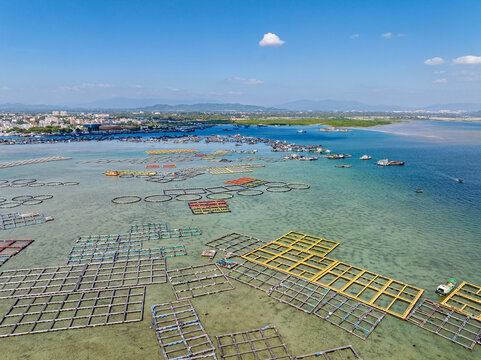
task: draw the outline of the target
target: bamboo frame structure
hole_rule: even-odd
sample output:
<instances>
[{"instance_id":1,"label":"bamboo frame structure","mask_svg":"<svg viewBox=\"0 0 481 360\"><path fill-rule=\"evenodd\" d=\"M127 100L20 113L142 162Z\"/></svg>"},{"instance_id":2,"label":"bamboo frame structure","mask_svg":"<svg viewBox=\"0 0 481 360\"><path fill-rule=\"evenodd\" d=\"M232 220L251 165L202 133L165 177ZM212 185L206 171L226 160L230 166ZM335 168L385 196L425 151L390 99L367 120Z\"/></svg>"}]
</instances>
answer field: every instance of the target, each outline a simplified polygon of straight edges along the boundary
<instances>
[{"instance_id":1,"label":"bamboo frame structure","mask_svg":"<svg viewBox=\"0 0 481 360\"><path fill-rule=\"evenodd\" d=\"M53 161L66 160L73 159L70 157L63 157L58 156L54 157L40 158L15 161L4 163L0 163L0 168L4 168L23 165L24 165L47 162Z\"/></svg>"},{"instance_id":2,"label":"bamboo frame structure","mask_svg":"<svg viewBox=\"0 0 481 360\"><path fill-rule=\"evenodd\" d=\"M222 213L231 212L231 211L226 201L222 200L209 200L205 201L192 201L188 202L190 209L194 215L210 214L217 213Z\"/></svg>"},{"instance_id":3,"label":"bamboo frame structure","mask_svg":"<svg viewBox=\"0 0 481 360\"><path fill-rule=\"evenodd\" d=\"M173 302L155 305L151 307L153 319L153 323L158 341L165 359L170 360L210 358L216 359L214 346L208 335L205 331L191 302L187 300Z\"/></svg>"},{"instance_id":4,"label":"bamboo frame structure","mask_svg":"<svg viewBox=\"0 0 481 360\"><path fill-rule=\"evenodd\" d=\"M221 360L238 359L267 359L271 360L278 359L293 359L287 347L277 329L272 326L267 326L263 328L216 336L218 348Z\"/></svg>"},{"instance_id":5,"label":"bamboo frame structure","mask_svg":"<svg viewBox=\"0 0 481 360\"><path fill-rule=\"evenodd\" d=\"M137 260L96 263L90 263L82 265L71 265L55 267L8 270L0 273L0 299L9 298L29 298L47 295L61 294L80 291L119 288L166 283L166 267L165 258L161 259Z\"/></svg>"},{"instance_id":6,"label":"bamboo frame structure","mask_svg":"<svg viewBox=\"0 0 481 360\"><path fill-rule=\"evenodd\" d=\"M356 300L403 319L408 315L423 293L422 289L401 282L340 261L328 258L324 256L335 248L339 244L334 242L322 243L322 239L294 232L290 232L282 237L242 256L243 258L302 278L341 293Z\"/></svg>"},{"instance_id":7,"label":"bamboo frame structure","mask_svg":"<svg viewBox=\"0 0 481 360\"><path fill-rule=\"evenodd\" d=\"M166 258L171 257L181 256L185 256L188 254L184 245L176 245L178 246L174 246L166 247L162 248L163 252L163 256Z\"/></svg>"},{"instance_id":8,"label":"bamboo frame structure","mask_svg":"<svg viewBox=\"0 0 481 360\"><path fill-rule=\"evenodd\" d=\"M227 252L233 253L237 256L241 256L248 252L250 252L255 249L256 249L265 244L265 242L256 238L246 235L238 233L231 233L217 239L209 241L204 245L211 247Z\"/></svg>"},{"instance_id":9,"label":"bamboo frame structure","mask_svg":"<svg viewBox=\"0 0 481 360\"><path fill-rule=\"evenodd\" d=\"M0 266L4 264L8 260L17 254L33 242L33 240L29 239L0 239Z\"/></svg>"},{"instance_id":10,"label":"bamboo frame structure","mask_svg":"<svg viewBox=\"0 0 481 360\"><path fill-rule=\"evenodd\" d=\"M338 293L332 293L314 312L314 314L326 320L332 324L364 340L371 334L383 319L386 313L369 306Z\"/></svg>"},{"instance_id":11,"label":"bamboo frame structure","mask_svg":"<svg viewBox=\"0 0 481 360\"><path fill-rule=\"evenodd\" d=\"M289 277L283 272L246 260L244 262L237 265L227 273L228 277L250 286L256 289L263 291L267 294L271 293L273 287L275 287L281 283L285 279Z\"/></svg>"},{"instance_id":12,"label":"bamboo frame structure","mask_svg":"<svg viewBox=\"0 0 481 360\"><path fill-rule=\"evenodd\" d=\"M309 314L315 311L315 309L322 304L324 298L329 294L330 290L326 288L297 277L296 277L290 275L285 278L277 285L273 286L269 294L273 298L281 302L289 305L297 309Z\"/></svg>"},{"instance_id":13,"label":"bamboo frame structure","mask_svg":"<svg viewBox=\"0 0 481 360\"><path fill-rule=\"evenodd\" d=\"M145 286L120 289L87 291L53 295L46 295L33 298L17 299L0 322L0 338L5 337L64 330L118 324L143 320L143 311L145 295Z\"/></svg>"},{"instance_id":14,"label":"bamboo frame structure","mask_svg":"<svg viewBox=\"0 0 481 360\"><path fill-rule=\"evenodd\" d=\"M245 173L252 172L252 170L246 167L240 166L233 166L229 167L215 167L207 168L206 170L212 175L230 174L237 173Z\"/></svg>"},{"instance_id":15,"label":"bamboo frame structure","mask_svg":"<svg viewBox=\"0 0 481 360\"><path fill-rule=\"evenodd\" d=\"M205 295L208 295L234 289L233 285L219 267L214 263L201 265L191 266L184 268L175 269L167 271L167 276L177 300L183 300Z\"/></svg>"},{"instance_id":16,"label":"bamboo frame structure","mask_svg":"<svg viewBox=\"0 0 481 360\"><path fill-rule=\"evenodd\" d=\"M424 329L442 337L466 348L472 350L476 344L481 338L481 321L450 307L435 303L434 301L428 299L424 299L409 315L406 320Z\"/></svg>"},{"instance_id":17,"label":"bamboo frame structure","mask_svg":"<svg viewBox=\"0 0 481 360\"><path fill-rule=\"evenodd\" d=\"M25 226L29 226L34 225L46 223L48 221L52 219L47 217L46 217L38 213L28 214L12 213L10 214L3 214L0 219L0 230L7 230Z\"/></svg>"}]
</instances>

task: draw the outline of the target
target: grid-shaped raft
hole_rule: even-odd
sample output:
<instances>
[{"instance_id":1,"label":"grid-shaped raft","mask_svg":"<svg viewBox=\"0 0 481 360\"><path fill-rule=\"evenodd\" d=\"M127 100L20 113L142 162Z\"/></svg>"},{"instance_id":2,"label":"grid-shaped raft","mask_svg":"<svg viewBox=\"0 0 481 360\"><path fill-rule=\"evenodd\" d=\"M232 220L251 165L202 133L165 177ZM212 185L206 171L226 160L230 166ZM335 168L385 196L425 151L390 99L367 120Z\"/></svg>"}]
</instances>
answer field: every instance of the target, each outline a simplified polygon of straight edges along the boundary
<instances>
[{"instance_id":1,"label":"grid-shaped raft","mask_svg":"<svg viewBox=\"0 0 481 360\"><path fill-rule=\"evenodd\" d=\"M166 283L166 269L165 258L161 259L136 260L112 262L92 263L81 265L71 265L55 267L9 270L0 273L0 299L7 298L29 298L47 295L70 293L70 292L128 287Z\"/></svg>"},{"instance_id":2,"label":"grid-shaped raft","mask_svg":"<svg viewBox=\"0 0 481 360\"><path fill-rule=\"evenodd\" d=\"M33 242L33 240L29 239L28 240L24 239L0 239L0 266L4 264L7 260L19 253L22 250Z\"/></svg>"},{"instance_id":3,"label":"grid-shaped raft","mask_svg":"<svg viewBox=\"0 0 481 360\"><path fill-rule=\"evenodd\" d=\"M263 328L216 336L219 351L222 360L237 359L293 359L288 350L281 336L275 327L271 326L267 326Z\"/></svg>"},{"instance_id":4,"label":"grid-shaped raft","mask_svg":"<svg viewBox=\"0 0 481 360\"><path fill-rule=\"evenodd\" d=\"M143 311L145 292L145 287L133 287L120 289L87 291L53 295L47 295L31 298L17 299L13 305L0 321L0 337L4 337L82 328L109 325L139 321L143 320Z\"/></svg>"},{"instance_id":5,"label":"grid-shaped raft","mask_svg":"<svg viewBox=\"0 0 481 360\"><path fill-rule=\"evenodd\" d=\"M252 172L252 170L246 167L238 166L234 167L213 167L205 169L211 174L214 175L226 174L241 173L245 173Z\"/></svg>"},{"instance_id":6,"label":"grid-shaped raft","mask_svg":"<svg viewBox=\"0 0 481 360\"><path fill-rule=\"evenodd\" d=\"M151 306L151 308L156 335L164 356L166 360L183 359L194 359L210 357L215 359L215 347L204 329L192 304L189 300L183 300Z\"/></svg>"},{"instance_id":7,"label":"grid-shaped raft","mask_svg":"<svg viewBox=\"0 0 481 360\"><path fill-rule=\"evenodd\" d=\"M376 309L338 293L331 293L325 301L315 310L315 314L320 317L350 333L364 340L372 333L385 316L385 312Z\"/></svg>"},{"instance_id":8,"label":"grid-shaped raft","mask_svg":"<svg viewBox=\"0 0 481 360\"><path fill-rule=\"evenodd\" d=\"M294 232L290 232L278 239L242 256L244 258L305 279L341 293L358 301L404 319L408 314L422 295L423 290L396 280L359 268L343 262L325 257L331 251L336 247L338 243Z\"/></svg>"},{"instance_id":9,"label":"grid-shaped raft","mask_svg":"<svg viewBox=\"0 0 481 360\"><path fill-rule=\"evenodd\" d=\"M20 227L42 224L48 221L53 220L51 217L46 217L38 213L25 214L15 213L5 214L0 215L0 230L5 230L12 229Z\"/></svg>"},{"instance_id":10,"label":"grid-shaped raft","mask_svg":"<svg viewBox=\"0 0 481 360\"><path fill-rule=\"evenodd\" d=\"M471 284L466 282L464 282L457 288L440 303L442 304L454 308L468 315L475 317L481 321L481 287L476 285Z\"/></svg>"},{"instance_id":11,"label":"grid-shaped raft","mask_svg":"<svg viewBox=\"0 0 481 360\"><path fill-rule=\"evenodd\" d=\"M192 201L188 202L190 209L194 215L210 214L217 213L225 213L231 211L226 201L222 200L209 200L207 201Z\"/></svg>"},{"instance_id":12,"label":"grid-shaped raft","mask_svg":"<svg viewBox=\"0 0 481 360\"><path fill-rule=\"evenodd\" d=\"M477 341L481 340L481 321L469 316L449 307L438 304L431 300L427 299L423 299L423 301L411 312L407 318L408 321L424 329L440 336L464 347L472 350L476 344Z\"/></svg>"},{"instance_id":13,"label":"grid-shaped raft","mask_svg":"<svg viewBox=\"0 0 481 360\"><path fill-rule=\"evenodd\" d=\"M240 256L246 253L256 249L265 244L265 242L256 238L246 235L238 233L231 233L226 235L208 242L204 245L211 247Z\"/></svg>"},{"instance_id":14,"label":"grid-shaped raft","mask_svg":"<svg viewBox=\"0 0 481 360\"><path fill-rule=\"evenodd\" d=\"M234 287L226 276L216 264L205 264L203 265L191 266L184 268L180 268L167 271L167 275L172 288L177 299L182 300L205 295L213 294L234 289Z\"/></svg>"}]
</instances>

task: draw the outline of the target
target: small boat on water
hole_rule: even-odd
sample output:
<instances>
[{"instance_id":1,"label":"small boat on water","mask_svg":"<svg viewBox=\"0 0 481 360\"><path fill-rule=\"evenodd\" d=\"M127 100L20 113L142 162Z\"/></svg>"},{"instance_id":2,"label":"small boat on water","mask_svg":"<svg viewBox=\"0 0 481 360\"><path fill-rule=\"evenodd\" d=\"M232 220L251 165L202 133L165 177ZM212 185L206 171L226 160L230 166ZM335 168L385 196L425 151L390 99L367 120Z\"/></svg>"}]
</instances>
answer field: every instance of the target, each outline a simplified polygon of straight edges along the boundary
<instances>
[{"instance_id":1,"label":"small boat on water","mask_svg":"<svg viewBox=\"0 0 481 360\"><path fill-rule=\"evenodd\" d=\"M299 130L296 132L301 133L306 133L306 130Z\"/></svg>"},{"instance_id":2,"label":"small boat on water","mask_svg":"<svg viewBox=\"0 0 481 360\"><path fill-rule=\"evenodd\" d=\"M372 157L368 155L364 155L360 157L360 160L368 160L372 159Z\"/></svg>"},{"instance_id":3,"label":"small boat on water","mask_svg":"<svg viewBox=\"0 0 481 360\"><path fill-rule=\"evenodd\" d=\"M440 284L437 288L435 292L437 292L435 293L442 296L446 296L456 287L457 281L454 279L450 279L444 284Z\"/></svg>"},{"instance_id":4,"label":"small boat on water","mask_svg":"<svg viewBox=\"0 0 481 360\"><path fill-rule=\"evenodd\" d=\"M336 168L349 168L353 166L350 164L343 164L341 165L335 165Z\"/></svg>"},{"instance_id":5,"label":"small boat on water","mask_svg":"<svg viewBox=\"0 0 481 360\"><path fill-rule=\"evenodd\" d=\"M460 183L464 183L464 180L459 178L457 179L456 180Z\"/></svg>"},{"instance_id":6,"label":"small boat on water","mask_svg":"<svg viewBox=\"0 0 481 360\"><path fill-rule=\"evenodd\" d=\"M405 162L397 161L390 161L387 159L384 159L377 161L377 165L380 166L402 166L406 163Z\"/></svg>"},{"instance_id":7,"label":"small boat on water","mask_svg":"<svg viewBox=\"0 0 481 360\"><path fill-rule=\"evenodd\" d=\"M110 170L111 171L106 171L105 174L107 176L119 176L119 172L118 171Z\"/></svg>"},{"instance_id":8,"label":"small boat on water","mask_svg":"<svg viewBox=\"0 0 481 360\"><path fill-rule=\"evenodd\" d=\"M415 192L418 193L423 193L423 190L421 189L416 189Z\"/></svg>"}]
</instances>

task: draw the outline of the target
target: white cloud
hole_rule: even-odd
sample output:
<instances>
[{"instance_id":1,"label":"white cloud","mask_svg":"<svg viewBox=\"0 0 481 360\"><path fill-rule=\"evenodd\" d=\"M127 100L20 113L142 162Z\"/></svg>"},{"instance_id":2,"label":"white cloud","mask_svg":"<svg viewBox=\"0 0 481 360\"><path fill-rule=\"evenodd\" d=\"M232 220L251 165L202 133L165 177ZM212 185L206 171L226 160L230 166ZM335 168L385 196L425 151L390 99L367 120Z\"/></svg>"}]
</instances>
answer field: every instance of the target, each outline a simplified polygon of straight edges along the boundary
<instances>
[{"instance_id":1,"label":"white cloud","mask_svg":"<svg viewBox=\"0 0 481 360\"><path fill-rule=\"evenodd\" d=\"M445 78L442 78L434 80L434 83L447 83L447 79Z\"/></svg>"},{"instance_id":2,"label":"white cloud","mask_svg":"<svg viewBox=\"0 0 481 360\"><path fill-rule=\"evenodd\" d=\"M10 89L10 88L6 86L2 86L1 88L0 86L0 91L9 91Z\"/></svg>"},{"instance_id":3,"label":"white cloud","mask_svg":"<svg viewBox=\"0 0 481 360\"><path fill-rule=\"evenodd\" d=\"M439 57L435 57L425 60L424 64L427 65L440 65L446 62L445 61L445 60Z\"/></svg>"},{"instance_id":4,"label":"white cloud","mask_svg":"<svg viewBox=\"0 0 481 360\"><path fill-rule=\"evenodd\" d=\"M389 39L391 38L393 34L390 32L388 32L381 35L381 37L385 39Z\"/></svg>"},{"instance_id":5,"label":"white cloud","mask_svg":"<svg viewBox=\"0 0 481 360\"><path fill-rule=\"evenodd\" d=\"M231 95L241 95L244 93L240 92L232 91L228 91L228 94Z\"/></svg>"},{"instance_id":6,"label":"white cloud","mask_svg":"<svg viewBox=\"0 0 481 360\"><path fill-rule=\"evenodd\" d=\"M282 40L276 34L272 33L268 33L264 34L263 38L260 42L259 40L259 45L262 47L277 47L282 45L286 42Z\"/></svg>"},{"instance_id":7,"label":"white cloud","mask_svg":"<svg viewBox=\"0 0 481 360\"><path fill-rule=\"evenodd\" d=\"M237 83L247 85L258 85L263 83L263 81L253 78L248 78L234 77L232 78L228 78L226 81L230 83Z\"/></svg>"},{"instance_id":8,"label":"white cloud","mask_svg":"<svg viewBox=\"0 0 481 360\"><path fill-rule=\"evenodd\" d=\"M166 88L170 91L175 92L180 92L181 90L180 88L170 87Z\"/></svg>"},{"instance_id":9,"label":"white cloud","mask_svg":"<svg viewBox=\"0 0 481 360\"><path fill-rule=\"evenodd\" d=\"M129 87L136 89L140 89L143 87L141 85L135 84L136 85L132 85Z\"/></svg>"},{"instance_id":10,"label":"white cloud","mask_svg":"<svg viewBox=\"0 0 481 360\"><path fill-rule=\"evenodd\" d=\"M446 73L446 71L442 70L438 71L434 71L433 73L436 75L441 75Z\"/></svg>"},{"instance_id":11,"label":"white cloud","mask_svg":"<svg viewBox=\"0 0 481 360\"><path fill-rule=\"evenodd\" d=\"M356 39L360 37L360 34L354 34L349 37L352 39Z\"/></svg>"},{"instance_id":12,"label":"white cloud","mask_svg":"<svg viewBox=\"0 0 481 360\"><path fill-rule=\"evenodd\" d=\"M459 65L477 65L481 64L481 56L477 56L470 55L466 56L459 57L453 60L453 63Z\"/></svg>"}]
</instances>

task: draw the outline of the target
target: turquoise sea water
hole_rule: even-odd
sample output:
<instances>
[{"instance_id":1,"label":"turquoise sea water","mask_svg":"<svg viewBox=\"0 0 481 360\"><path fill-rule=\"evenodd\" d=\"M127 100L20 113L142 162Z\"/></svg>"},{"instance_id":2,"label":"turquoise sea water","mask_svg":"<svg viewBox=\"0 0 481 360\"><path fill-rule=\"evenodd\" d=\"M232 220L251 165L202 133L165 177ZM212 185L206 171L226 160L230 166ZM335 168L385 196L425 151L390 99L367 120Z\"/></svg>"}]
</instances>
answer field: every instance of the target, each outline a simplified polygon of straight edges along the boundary
<instances>
[{"instance_id":1,"label":"turquoise sea water","mask_svg":"<svg viewBox=\"0 0 481 360\"><path fill-rule=\"evenodd\" d=\"M316 126L306 127L307 134L296 133L299 127L273 127L223 131L224 126L198 131L199 135L237 133L306 144L321 144L335 152L352 154L354 158L341 160L353 168L334 168L339 162L325 159L309 162L292 161L268 163L248 174L214 175L205 174L185 181L162 184L150 183L140 179L117 179L104 176L102 172L109 169L146 170L143 164L76 164L80 160L146 158L145 150L181 148L193 148L203 152L234 149L259 149L258 155L276 158L284 156L260 144L235 147L231 144L185 144L100 142L15 146L0 147L0 162L50 156L72 156L71 160L0 169L0 179L36 178L40 181L79 181L81 185L69 187L0 188L0 197L40 194L53 194L54 198L36 206L22 206L11 210L23 212L38 211L54 217L55 221L46 224L0 232L0 238L33 238L35 242L4 265L0 270L63 265L74 241L80 235L127 232L133 223L166 222L173 228L199 226L204 235L181 240L162 240L152 246L185 245L190 256L169 259L167 267L172 268L208 262L199 255L204 248L203 243L232 232L238 232L271 241L292 230L337 241L342 243L328 256L424 289L424 296L433 299L435 286L451 278L481 285L481 201L481 123L422 122L390 125L373 130L354 130L348 133L318 132ZM399 319L388 315L365 342L324 321L271 299L263 293L232 280L236 290L192 299L203 325L214 342L216 335L275 325L293 354L301 355L351 343L365 359L480 359L480 345L472 352ZM0 339L3 359L162 359L161 352L150 324L150 305L175 300L170 285L165 284L148 286L143 322ZM271 181L302 182L312 185L309 190L283 193L268 193L255 197L235 197L229 201L232 213L193 216L184 202L174 201L158 204L141 202L129 205L115 205L110 201L113 197L128 194L143 196L161 193L163 189L216 186L243 175ZM381 158L405 161L407 166L379 168L372 163ZM178 162L176 167L201 167L218 164L200 160L193 162ZM0 300L0 314L4 314L14 301ZM362 154L372 155L373 161L358 161ZM232 154L224 157L233 160L247 155ZM416 188L422 188L424 192L417 195ZM2 208L1 213L11 212Z\"/></svg>"}]
</instances>

